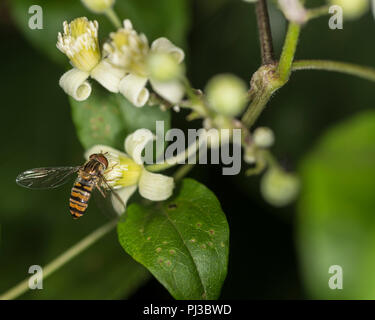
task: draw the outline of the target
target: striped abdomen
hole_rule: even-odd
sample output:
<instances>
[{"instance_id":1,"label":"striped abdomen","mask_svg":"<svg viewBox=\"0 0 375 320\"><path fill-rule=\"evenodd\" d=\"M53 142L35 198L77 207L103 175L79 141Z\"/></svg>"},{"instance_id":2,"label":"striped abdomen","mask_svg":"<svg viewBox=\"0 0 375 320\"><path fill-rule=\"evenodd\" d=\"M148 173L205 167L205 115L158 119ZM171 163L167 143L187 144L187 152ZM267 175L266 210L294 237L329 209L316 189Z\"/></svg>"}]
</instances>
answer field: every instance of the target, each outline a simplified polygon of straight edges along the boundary
<instances>
[{"instance_id":1,"label":"striped abdomen","mask_svg":"<svg viewBox=\"0 0 375 320\"><path fill-rule=\"evenodd\" d=\"M92 180L86 180L80 177L78 177L72 188L71 192L70 201L70 212L73 218L76 219L82 216L85 212L88 206L88 202L91 196L91 193L93 189L94 184L93 184Z\"/></svg>"}]
</instances>

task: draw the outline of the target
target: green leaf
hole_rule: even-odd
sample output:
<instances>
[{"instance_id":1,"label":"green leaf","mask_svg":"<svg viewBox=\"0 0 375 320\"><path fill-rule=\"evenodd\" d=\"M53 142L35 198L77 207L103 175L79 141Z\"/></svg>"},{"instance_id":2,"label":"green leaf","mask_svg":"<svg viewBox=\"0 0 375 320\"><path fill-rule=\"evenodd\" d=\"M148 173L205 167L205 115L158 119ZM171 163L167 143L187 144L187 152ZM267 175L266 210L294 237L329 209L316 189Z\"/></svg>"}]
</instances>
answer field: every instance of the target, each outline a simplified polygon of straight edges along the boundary
<instances>
[{"instance_id":1,"label":"green leaf","mask_svg":"<svg viewBox=\"0 0 375 320\"><path fill-rule=\"evenodd\" d=\"M126 125L127 132L131 133L140 128L145 128L150 130L154 133L156 133L156 121L164 121L164 128L165 132L170 129L171 115L170 111L161 111L158 105L150 106L147 105L141 108L136 107L121 95L117 95L118 103L124 122Z\"/></svg>"},{"instance_id":2,"label":"green leaf","mask_svg":"<svg viewBox=\"0 0 375 320\"><path fill-rule=\"evenodd\" d=\"M299 206L298 243L303 277L308 294L314 298L375 299L375 276L373 271L375 267L375 199L374 195L375 185L375 111L363 113L333 128L322 137L314 151L303 160L300 172L303 183L303 191ZM336 275L327 273L331 265L338 265L342 267L343 273L343 290L331 290L328 285L329 278Z\"/></svg>"},{"instance_id":3,"label":"green leaf","mask_svg":"<svg viewBox=\"0 0 375 320\"><path fill-rule=\"evenodd\" d=\"M126 135L127 134L124 122L122 119L118 104L118 101L115 95L110 93L105 92L96 86L91 95L86 101L79 102L70 97L70 102L72 109L72 115L79 139L85 149L87 149L96 144L101 144L111 146L123 150L123 142Z\"/></svg>"},{"instance_id":4,"label":"green leaf","mask_svg":"<svg viewBox=\"0 0 375 320\"><path fill-rule=\"evenodd\" d=\"M229 228L225 216L215 195L203 185L191 179L185 179L177 193L174 197L164 202L146 206L138 204L133 204L127 208L128 218L118 224L118 236L121 245L134 259L142 264L164 285L175 299L218 299L227 271L229 240Z\"/></svg>"},{"instance_id":5,"label":"green leaf","mask_svg":"<svg viewBox=\"0 0 375 320\"><path fill-rule=\"evenodd\" d=\"M79 0L36 0L31 3L29 0L18 0L9 2L14 20L27 39L37 48L48 55L54 61L61 64L68 65L68 60L56 47L57 37L57 33L62 31L62 25L65 20L70 21L77 17L86 16L90 19L96 19L99 23L99 36L102 44L114 28L105 15L95 15L89 12ZM140 0L132 1L117 1L114 8L121 19L130 18L137 29L147 35L150 41L157 37L164 36L168 37L178 45L184 45L189 21L189 8L187 0L160 0L156 1L144 0ZM30 5L38 5L42 7L43 11L43 29L39 30L33 30L29 28L28 23L31 16L28 12Z\"/></svg>"},{"instance_id":6,"label":"green leaf","mask_svg":"<svg viewBox=\"0 0 375 320\"><path fill-rule=\"evenodd\" d=\"M126 136L138 129L143 128L149 129L155 133L155 124L157 120L164 121L166 131L170 128L170 111L163 111L157 106L146 106L139 108L134 106L120 94L115 94L107 92L96 84L91 95L87 100L80 102L70 98L73 120L76 127L78 136L85 149L97 144L102 144L114 147L120 150L124 150L124 140Z\"/></svg>"}]
</instances>

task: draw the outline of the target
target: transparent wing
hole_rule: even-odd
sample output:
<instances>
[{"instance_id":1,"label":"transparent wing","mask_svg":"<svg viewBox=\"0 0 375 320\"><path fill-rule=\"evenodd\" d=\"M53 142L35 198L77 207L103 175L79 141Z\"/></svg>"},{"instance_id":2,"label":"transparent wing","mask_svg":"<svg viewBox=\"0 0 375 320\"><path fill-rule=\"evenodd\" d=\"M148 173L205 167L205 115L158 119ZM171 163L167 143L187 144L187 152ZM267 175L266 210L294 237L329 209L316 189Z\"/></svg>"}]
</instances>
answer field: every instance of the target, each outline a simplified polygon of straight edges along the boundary
<instances>
[{"instance_id":1,"label":"transparent wing","mask_svg":"<svg viewBox=\"0 0 375 320\"><path fill-rule=\"evenodd\" d=\"M100 181L97 188L95 188L94 193L94 198L100 210L107 216L111 218L118 218L120 214L125 212L126 206L120 197L117 193L107 182L104 176L100 175Z\"/></svg>"},{"instance_id":2,"label":"transparent wing","mask_svg":"<svg viewBox=\"0 0 375 320\"><path fill-rule=\"evenodd\" d=\"M80 168L79 166L77 167L54 167L36 168L28 170L18 175L16 179L16 183L23 187L34 189L49 189L58 187L67 182L68 182L74 173L77 173Z\"/></svg>"}]
</instances>

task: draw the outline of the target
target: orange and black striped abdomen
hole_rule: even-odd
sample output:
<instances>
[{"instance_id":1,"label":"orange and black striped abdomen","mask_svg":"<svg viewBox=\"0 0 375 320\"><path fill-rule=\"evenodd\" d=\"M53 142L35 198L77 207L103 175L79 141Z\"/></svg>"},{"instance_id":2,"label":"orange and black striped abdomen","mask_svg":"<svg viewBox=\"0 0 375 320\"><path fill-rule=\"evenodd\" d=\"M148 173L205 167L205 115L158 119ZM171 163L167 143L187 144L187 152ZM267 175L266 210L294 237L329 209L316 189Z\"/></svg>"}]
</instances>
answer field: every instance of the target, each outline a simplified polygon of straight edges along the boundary
<instances>
[{"instance_id":1,"label":"orange and black striped abdomen","mask_svg":"<svg viewBox=\"0 0 375 320\"><path fill-rule=\"evenodd\" d=\"M74 184L71 191L70 202L70 212L73 218L76 219L82 216L85 212L88 206L88 202L91 196L91 193L93 189L93 185L92 181L83 179L79 177Z\"/></svg>"}]
</instances>

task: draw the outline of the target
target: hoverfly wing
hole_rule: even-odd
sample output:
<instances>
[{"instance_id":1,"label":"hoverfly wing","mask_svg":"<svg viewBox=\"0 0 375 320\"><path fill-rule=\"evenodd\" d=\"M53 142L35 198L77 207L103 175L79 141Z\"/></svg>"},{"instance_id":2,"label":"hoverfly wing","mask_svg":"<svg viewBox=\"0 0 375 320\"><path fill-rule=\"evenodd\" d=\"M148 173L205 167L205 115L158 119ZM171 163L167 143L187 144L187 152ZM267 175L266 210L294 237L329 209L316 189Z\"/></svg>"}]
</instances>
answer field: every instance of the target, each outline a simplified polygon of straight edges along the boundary
<instances>
[{"instance_id":1,"label":"hoverfly wing","mask_svg":"<svg viewBox=\"0 0 375 320\"><path fill-rule=\"evenodd\" d=\"M28 170L18 175L16 179L16 183L21 186L32 189L49 189L56 188L68 182L74 173L77 173L80 168L79 166L77 167L54 167L36 168Z\"/></svg>"},{"instance_id":2,"label":"hoverfly wing","mask_svg":"<svg viewBox=\"0 0 375 320\"><path fill-rule=\"evenodd\" d=\"M111 218L117 218L125 212L126 206L121 198L116 191L110 186L106 180L103 175L100 175L100 181L97 188L95 188L94 193L94 198L100 210L107 216Z\"/></svg>"}]
</instances>

